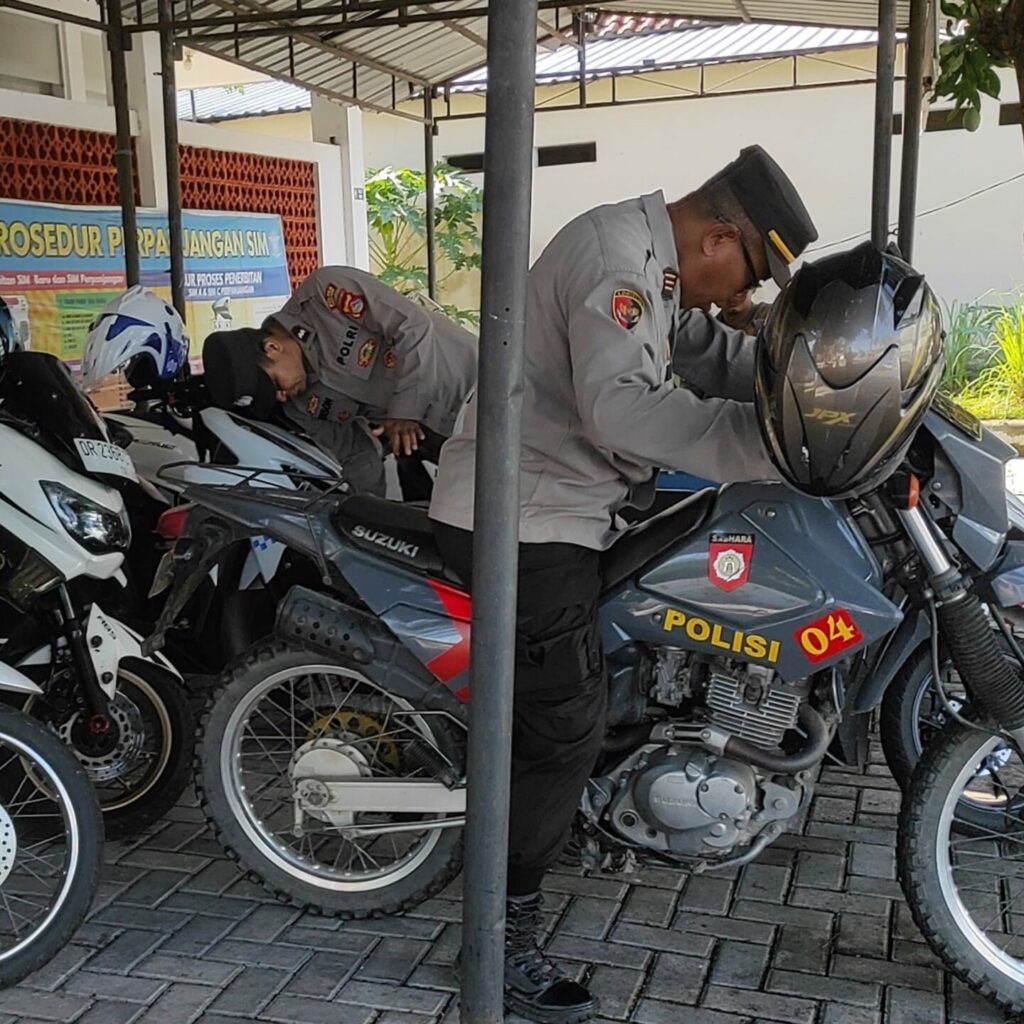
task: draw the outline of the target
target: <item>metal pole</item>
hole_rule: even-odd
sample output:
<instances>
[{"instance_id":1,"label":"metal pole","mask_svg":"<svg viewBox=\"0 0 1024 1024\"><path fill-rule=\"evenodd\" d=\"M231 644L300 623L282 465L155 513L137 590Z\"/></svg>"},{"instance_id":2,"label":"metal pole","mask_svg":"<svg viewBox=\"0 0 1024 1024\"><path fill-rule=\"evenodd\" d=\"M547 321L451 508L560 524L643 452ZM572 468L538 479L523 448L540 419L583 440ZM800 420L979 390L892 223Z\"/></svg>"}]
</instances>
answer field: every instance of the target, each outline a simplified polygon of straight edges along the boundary
<instances>
[{"instance_id":1,"label":"metal pole","mask_svg":"<svg viewBox=\"0 0 1024 1024\"><path fill-rule=\"evenodd\" d=\"M906 70L902 127L902 155L899 203L898 242L902 255L909 263L912 259L913 251L920 142L920 119L924 93L924 67L929 25L929 0L911 0L909 29L906 47Z\"/></svg>"},{"instance_id":2,"label":"metal pole","mask_svg":"<svg viewBox=\"0 0 1024 1024\"><path fill-rule=\"evenodd\" d=\"M161 70L168 204L167 214L169 239L172 304L185 319L184 257L177 115L177 94L176 90L172 0L158 0L158 17L161 24L168 26L160 31Z\"/></svg>"},{"instance_id":3,"label":"metal pole","mask_svg":"<svg viewBox=\"0 0 1024 1024\"><path fill-rule=\"evenodd\" d=\"M895 21L896 15L896 0L879 0L879 19L876 71L871 224L871 239L881 248L887 244L888 236L894 82L896 47Z\"/></svg>"},{"instance_id":4,"label":"metal pole","mask_svg":"<svg viewBox=\"0 0 1024 1024\"><path fill-rule=\"evenodd\" d=\"M471 681L462 963L463 978L461 1012L462 1024L500 1024L503 1020L503 966L518 555L519 468L523 358L533 162L534 91L537 0L508 0L490 5L488 20L488 86L485 135L485 186L482 265L483 270L477 420Z\"/></svg>"},{"instance_id":5,"label":"metal pole","mask_svg":"<svg viewBox=\"0 0 1024 1024\"><path fill-rule=\"evenodd\" d=\"M577 42L579 73L579 107L587 107L587 85L586 78L587 74L586 53L586 24L581 14L575 14L577 30Z\"/></svg>"},{"instance_id":6,"label":"metal pole","mask_svg":"<svg viewBox=\"0 0 1024 1024\"><path fill-rule=\"evenodd\" d=\"M107 0L107 16L110 27L107 40L110 57L112 95L115 113L115 160L122 222L126 284L131 287L139 283L140 273L130 121L126 66L123 44L121 0Z\"/></svg>"},{"instance_id":7,"label":"metal pole","mask_svg":"<svg viewBox=\"0 0 1024 1024\"><path fill-rule=\"evenodd\" d=\"M433 110L432 89L427 86L424 90L424 150L426 213L426 250L428 285L428 293L431 299L437 300L435 237L435 190L434 167L434 134L436 129L433 119Z\"/></svg>"}]
</instances>

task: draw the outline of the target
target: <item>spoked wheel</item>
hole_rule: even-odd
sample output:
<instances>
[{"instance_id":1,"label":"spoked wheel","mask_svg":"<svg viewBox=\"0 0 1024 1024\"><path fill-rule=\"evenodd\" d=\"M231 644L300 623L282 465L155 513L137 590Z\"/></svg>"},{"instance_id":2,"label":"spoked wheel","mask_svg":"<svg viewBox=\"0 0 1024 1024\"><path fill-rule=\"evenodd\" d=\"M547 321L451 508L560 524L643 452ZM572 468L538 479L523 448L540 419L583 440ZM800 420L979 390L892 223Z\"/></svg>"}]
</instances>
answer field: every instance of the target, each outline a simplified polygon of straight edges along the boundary
<instances>
[{"instance_id":1,"label":"spoked wheel","mask_svg":"<svg viewBox=\"0 0 1024 1024\"><path fill-rule=\"evenodd\" d=\"M366 674L373 670L322 663L308 652L277 646L255 648L234 670L227 685L213 695L202 725L196 762L196 781L206 812L222 843L257 879L277 895L312 909L355 918L396 912L419 903L443 887L459 869L465 798L461 783L464 733L450 716L419 707L392 694Z\"/></svg>"},{"instance_id":2,"label":"spoked wheel","mask_svg":"<svg viewBox=\"0 0 1024 1024\"><path fill-rule=\"evenodd\" d=\"M935 687L930 652L924 647L911 657L886 691L880 718L881 738L888 766L902 789L906 791L911 776L924 750L949 723L950 718ZM1012 758L1012 753L1006 744L1000 743L979 766L977 785L966 788L958 815L959 822L985 828L998 827L998 821L993 822L992 813L999 814L1022 799L1014 792L1010 792L999 774ZM942 666L944 688L952 706L958 714L970 718L968 698L959 675L948 659Z\"/></svg>"},{"instance_id":3,"label":"spoked wheel","mask_svg":"<svg viewBox=\"0 0 1024 1024\"><path fill-rule=\"evenodd\" d=\"M950 724L926 750L913 775L904 802L899 831L901 882L920 930L944 962L962 981L1007 1009L1024 1010L1024 807L1018 797L1024 783L1024 764L1018 751L1005 745L1001 737L958 724ZM986 825L974 821L978 807L986 807ZM998 771L987 767L995 756L999 762Z\"/></svg>"},{"instance_id":4,"label":"spoked wheel","mask_svg":"<svg viewBox=\"0 0 1024 1024\"><path fill-rule=\"evenodd\" d=\"M103 841L103 825L95 794L72 754L49 730L22 713L0 705L0 986L9 986L47 963L68 941L88 911L98 885Z\"/></svg>"},{"instance_id":5,"label":"spoked wheel","mask_svg":"<svg viewBox=\"0 0 1024 1024\"><path fill-rule=\"evenodd\" d=\"M122 838L138 833L163 816L177 801L187 784L196 728L183 684L169 673L154 669L148 672L129 670L122 666L118 673L116 695L110 703L106 721L98 721L80 706L57 716L51 724L78 759L97 792L104 817L108 839ZM36 714L36 702L31 700L24 709Z\"/></svg>"}]
</instances>

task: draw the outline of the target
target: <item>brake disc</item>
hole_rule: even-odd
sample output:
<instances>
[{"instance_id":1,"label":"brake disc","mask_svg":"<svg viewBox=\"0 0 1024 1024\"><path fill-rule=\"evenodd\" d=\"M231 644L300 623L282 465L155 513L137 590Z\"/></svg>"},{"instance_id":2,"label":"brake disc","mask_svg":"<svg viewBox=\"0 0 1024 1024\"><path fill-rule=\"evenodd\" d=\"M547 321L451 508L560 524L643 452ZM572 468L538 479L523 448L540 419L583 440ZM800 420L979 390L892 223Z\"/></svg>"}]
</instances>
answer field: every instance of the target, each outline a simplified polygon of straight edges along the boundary
<instances>
[{"instance_id":1,"label":"brake disc","mask_svg":"<svg viewBox=\"0 0 1024 1024\"><path fill-rule=\"evenodd\" d=\"M5 808L0 805L0 887L6 881L15 863L18 849L17 836L13 821Z\"/></svg>"},{"instance_id":2,"label":"brake disc","mask_svg":"<svg viewBox=\"0 0 1024 1024\"><path fill-rule=\"evenodd\" d=\"M123 776L134 768L142 751L145 739L142 716L138 707L122 692L118 692L115 697L108 705L108 715L112 725L118 732L116 741L107 752L90 752L80 741L79 730L87 728L83 712L77 711L60 723L57 731L64 743L71 747L90 780L94 783L108 782Z\"/></svg>"}]
</instances>

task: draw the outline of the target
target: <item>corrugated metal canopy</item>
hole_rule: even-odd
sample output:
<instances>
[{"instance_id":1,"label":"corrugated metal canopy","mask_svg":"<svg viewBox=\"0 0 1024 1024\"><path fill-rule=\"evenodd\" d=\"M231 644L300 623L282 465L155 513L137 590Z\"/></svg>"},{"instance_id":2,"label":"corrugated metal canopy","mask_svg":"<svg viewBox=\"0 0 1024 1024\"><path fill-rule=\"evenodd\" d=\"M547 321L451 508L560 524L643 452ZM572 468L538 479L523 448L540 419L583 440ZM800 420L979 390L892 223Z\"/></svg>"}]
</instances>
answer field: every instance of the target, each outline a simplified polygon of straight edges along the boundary
<instances>
[{"instance_id":1,"label":"corrugated metal canopy","mask_svg":"<svg viewBox=\"0 0 1024 1024\"><path fill-rule=\"evenodd\" d=\"M173 7L177 38L192 47L341 101L374 110L392 110L428 85L442 85L484 64L486 55L487 0L455 0L401 5L391 0L306 0L297 11L295 0L175 0ZM877 21L877 0L616 0L589 6L621 13L727 21L781 22L871 28ZM540 0L538 42L550 40L553 34L568 36L572 15L569 5ZM135 26L154 26L157 21L157 0L122 0L125 22ZM906 24L910 0L897 0L897 24Z\"/></svg>"},{"instance_id":2,"label":"corrugated metal canopy","mask_svg":"<svg viewBox=\"0 0 1024 1024\"><path fill-rule=\"evenodd\" d=\"M874 46L877 38L876 30L749 23L686 28L682 30L625 35L600 35L589 40L586 49L586 69L589 79L613 73L636 73L704 64L763 59L780 56ZM536 78L540 84L579 77L578 49L566 45L553 52L541 52L536 63ZM458 78L453 84L455 89L483 88L487 81L486 67Z\"/></svg>"},{"instance_id":3,"label":"corrugated metal canopy","mask_svg":"<svg viewBox=\"0 0 1024 1024\"><path fill-rule=\"evenodd\" d=\"M586 63L588 80L610 75L640 73L705 64L771 59L783 56L833 52L873 46L878 35L875 30L746 23L696 26L688 20L669 19L671 24L686 24L684 29L653 32L633 31L598 32L588 38ZM310 91L287 82L272 80L229 86L215 86L178 91L178 114L181 119L209 122L310 110ZM541 47L536 62L537 85L579 78L577 47L566 44L551 52ZM452 91L482 91L488 83L486 66L458 78L452 84Z\"/></svg>"}]
</instances>

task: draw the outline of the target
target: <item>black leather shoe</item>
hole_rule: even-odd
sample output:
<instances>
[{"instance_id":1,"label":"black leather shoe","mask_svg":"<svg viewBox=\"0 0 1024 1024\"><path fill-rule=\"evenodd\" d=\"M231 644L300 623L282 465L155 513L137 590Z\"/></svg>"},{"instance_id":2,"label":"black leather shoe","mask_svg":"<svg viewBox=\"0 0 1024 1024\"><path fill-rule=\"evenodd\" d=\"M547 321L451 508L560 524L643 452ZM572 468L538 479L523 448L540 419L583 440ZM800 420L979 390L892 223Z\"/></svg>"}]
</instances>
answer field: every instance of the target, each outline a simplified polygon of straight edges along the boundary
<instances>
[{"instance_id":1,"label":"black leather shoe","mask_svg":"<svg viewBox=\"0 0 1024 1024\"><path fill-rule=\"evenodd\" d=\"M541 927L542 896L539 892L523 897L511 897L507 902L505 953L505 1002L508 1010L540 1024L578 1024L591 1018L597 1013L597 1001L586 988L572 979L538 947L538 939Z\"/></svg>"}]
</instances>

